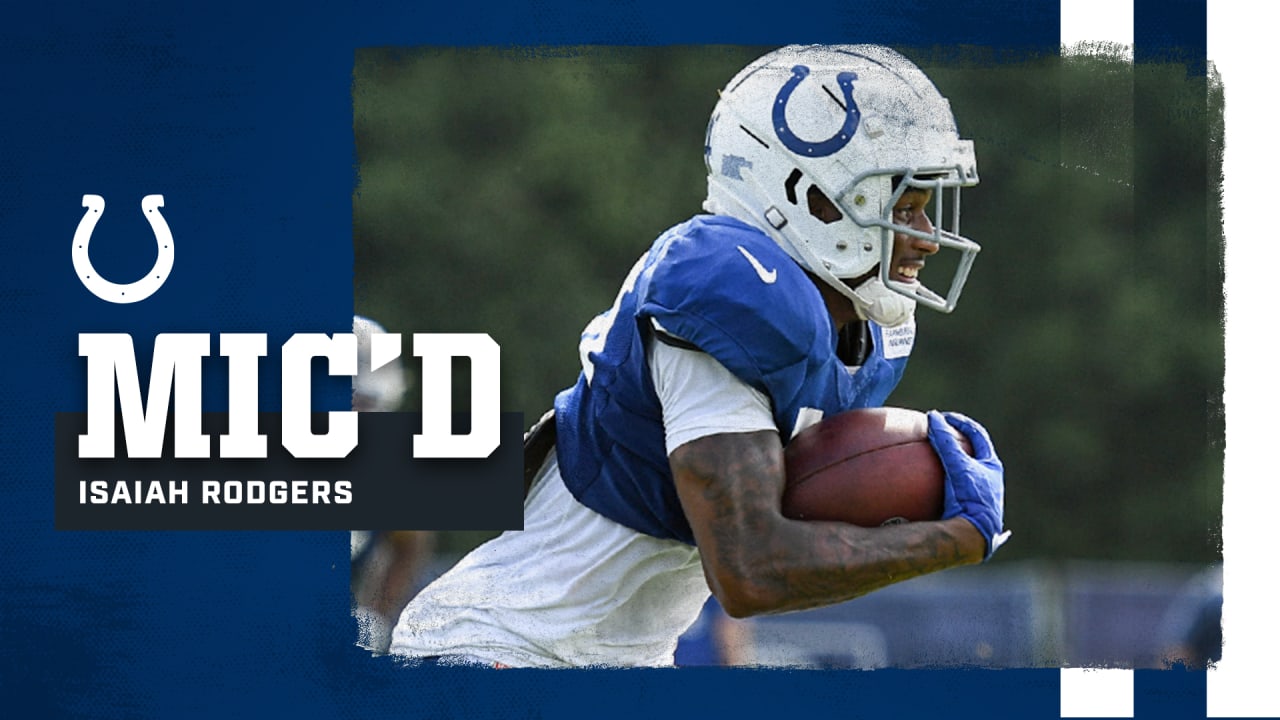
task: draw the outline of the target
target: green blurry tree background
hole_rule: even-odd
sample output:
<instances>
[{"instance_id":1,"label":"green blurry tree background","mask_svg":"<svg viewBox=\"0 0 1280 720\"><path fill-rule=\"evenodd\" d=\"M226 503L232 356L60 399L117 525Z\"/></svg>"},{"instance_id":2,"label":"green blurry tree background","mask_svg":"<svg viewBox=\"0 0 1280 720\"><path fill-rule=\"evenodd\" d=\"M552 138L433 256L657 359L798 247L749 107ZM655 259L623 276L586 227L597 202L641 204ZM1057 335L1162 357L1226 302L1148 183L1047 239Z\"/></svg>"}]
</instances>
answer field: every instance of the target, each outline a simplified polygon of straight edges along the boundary
<instances>
[{"instance_id":1,"label":"green blurry tree background","mask_svg":"<svg viewBox=\"0 0 1280 720\"><path fill-rule=\"evenodd\" d=\"M1068 58L995 58L982 49L899 49L921 65L951 101L963 136L974 139L982 183L964 194L963 231L984 245L957 311L947 317L921 309L916 350L892 405L961 410L987 425L1007 466L1007 523L1016 534L1001 558L1209 561L1219 557L1222 489L1223 295L1219 204L1222 96L1213 78L1189 76L1179 63L1133 65L1106 51ZM358 179L354 196L355 308L397 332L489 332L502 348L502 405L533 420L576 378L578 333L593 316L608 307L629 267L659 232L699 211L706 188L701 146L718 88L767 47L666 47L662 48L369 49L356 56L353 93ZM416 410L420 393L415 384L405 407Z\"/></svg>"}]
</instances>

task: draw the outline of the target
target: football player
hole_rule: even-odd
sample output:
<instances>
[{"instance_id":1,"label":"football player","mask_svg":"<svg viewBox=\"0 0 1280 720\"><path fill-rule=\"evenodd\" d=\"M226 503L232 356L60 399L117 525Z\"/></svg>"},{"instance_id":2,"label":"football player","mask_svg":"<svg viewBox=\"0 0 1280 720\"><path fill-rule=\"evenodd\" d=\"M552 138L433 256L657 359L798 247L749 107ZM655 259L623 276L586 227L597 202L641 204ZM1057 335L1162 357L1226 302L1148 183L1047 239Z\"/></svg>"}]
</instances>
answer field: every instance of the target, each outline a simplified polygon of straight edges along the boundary
<instances>
[{"instance_id":1,"label":"football player","mask_svg":"<svg viewBox=\"0 0 1280 720\"><path fill-rule=\"evenodd\" d=\"M946 469L944 520L867 529L843 523L792 521L779 513L784 479L783 445L802 428L843 410L882 405L900 379L914 343L916 306L949 312L955 305L979 246L959 234L958 191L979 181L971 142L960 138L948 102L916 66L896 52L877 46L789 46L746 66L723 90L706 132L707 210L660 236L627 275L612 307L587 325L580 342L581 375L526 437L527 469L534 470L525 505L525 528L481 545L412 600L393 631L392 653L493 666L670 666L678 637L697 617L710 590L729 614L740 617L834 604L909 578L990 558L1003 541L1003 468L983 427L959 414L930 412L930 436ZM944 248L960 255L953 278L937 293L920 280L927 259ZM947 423L970 438L976 457L961 451Z\"/></svg>"}]
</instances>

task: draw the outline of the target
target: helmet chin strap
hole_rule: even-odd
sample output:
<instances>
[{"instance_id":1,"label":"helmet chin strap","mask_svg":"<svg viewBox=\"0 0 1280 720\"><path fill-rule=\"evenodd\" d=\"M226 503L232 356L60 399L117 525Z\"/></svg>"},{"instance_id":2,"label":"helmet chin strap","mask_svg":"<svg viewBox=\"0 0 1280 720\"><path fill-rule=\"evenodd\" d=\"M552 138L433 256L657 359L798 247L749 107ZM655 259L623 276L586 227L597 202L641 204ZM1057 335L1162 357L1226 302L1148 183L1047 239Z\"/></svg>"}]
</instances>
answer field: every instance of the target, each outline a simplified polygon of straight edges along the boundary
<instances>
[{"instance_id":1,"label":"helmet chin strap","mask_svg":"<svg viewBox=\"0 0 1280 720\"><path fill-rule=\"evenodd\" d=\"M915 301L889 288L877 277L872 277L845 294L850 297L860 318L870 320L883 327L890 328L901 325L909 320L914 313L916 306Z\"/></svg>"}]
</instances>

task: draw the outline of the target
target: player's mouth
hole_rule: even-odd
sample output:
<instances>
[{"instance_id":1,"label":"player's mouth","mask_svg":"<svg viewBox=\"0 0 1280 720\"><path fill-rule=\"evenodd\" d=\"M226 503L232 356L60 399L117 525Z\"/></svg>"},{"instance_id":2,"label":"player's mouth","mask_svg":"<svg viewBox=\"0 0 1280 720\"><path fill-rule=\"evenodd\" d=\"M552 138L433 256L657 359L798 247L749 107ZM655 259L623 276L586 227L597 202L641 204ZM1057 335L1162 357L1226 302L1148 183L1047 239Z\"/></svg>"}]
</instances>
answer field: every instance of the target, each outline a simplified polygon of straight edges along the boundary
<instances>
[{"instance_id":1,"label":"player's mouth","mask_svg":"<svg viewBox=\"0 0 1280 720\"><path fill-rule=\"evenodd\" d=\"M905 283L913 283L917 281L920 270L924 267L924 261L903 262L896 266L894 270L892 279Z\"/></svg>"}]
</instances>

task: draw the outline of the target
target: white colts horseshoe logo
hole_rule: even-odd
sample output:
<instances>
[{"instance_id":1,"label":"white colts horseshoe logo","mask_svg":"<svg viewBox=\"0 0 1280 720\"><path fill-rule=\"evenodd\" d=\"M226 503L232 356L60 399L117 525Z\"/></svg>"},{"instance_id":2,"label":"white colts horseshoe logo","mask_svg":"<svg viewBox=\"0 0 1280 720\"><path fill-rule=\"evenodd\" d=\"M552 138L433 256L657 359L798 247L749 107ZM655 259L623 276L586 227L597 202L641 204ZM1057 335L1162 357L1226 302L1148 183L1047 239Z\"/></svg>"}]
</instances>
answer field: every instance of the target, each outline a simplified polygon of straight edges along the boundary
<instances>
[{"instance_id":1,"label":"white colts horseshoe logo","mask_svg":"<svg viewBox=\"0 0 1280 720\"><path fill-rule=\"evenodd\" d=\"M146 195L141 202L142 210L151 227L157 243L158 256L154 266L144 277L130 284L118 284L101 277L94 268L89 258L88 249L91 235L105 208L105 201L100 195L85 194L81 205L87 209L75 232L72 249L73 264L77 275L86 288L98 297L109 302L125 304L144 300L158 290L168 278L174 264L174 245L171 233L165 220L158 209L164 204L163 195Z\"/></svg>"}]
</instances>

